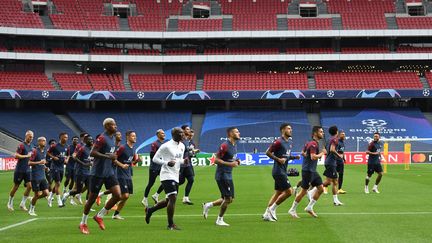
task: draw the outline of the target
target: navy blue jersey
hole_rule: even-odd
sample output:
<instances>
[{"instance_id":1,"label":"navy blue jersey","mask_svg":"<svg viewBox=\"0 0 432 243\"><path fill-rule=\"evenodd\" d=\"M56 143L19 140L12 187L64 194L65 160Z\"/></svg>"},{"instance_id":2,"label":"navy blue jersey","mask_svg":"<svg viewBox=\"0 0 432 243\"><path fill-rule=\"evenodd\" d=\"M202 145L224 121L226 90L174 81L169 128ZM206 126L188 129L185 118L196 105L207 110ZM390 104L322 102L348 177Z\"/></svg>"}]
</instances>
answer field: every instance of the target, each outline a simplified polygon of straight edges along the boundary
<instances>
[{"instance_id":1,"label":"navy blue jersey","mask_svg":"<svg viewBox=\"0 0 432 243\"><path fill-rule=\"evenodd\" d=\"M29 158L24 158L22 159L18 159L15 171L22 173L30 172L30 168L28 164L29 160ZM20 143L17 148L16 153L22 155L28 155L31 151L32 153L32 146L31 144L27 144L24 142L22 143Z\"/></svg>"},{"instance_id":2,"label":"navy blue jersey","mask_svg":"<svg viewBox=\"0 0 432 243\"><path fill-rule=\"evenodd\" d=\"M76 157L81 161L86 163L90 163L93 161L93 157L90 156L91 147L87 146L80 146L76 152ZM75 166L75 170L77 175L89 175L90 173L90 165L86 166L78 162L76 162Z\"/></svg>"},{"instance_id":3,"label":"navy blue jersey","mask_svg":"<svg viewBox=\"0 0 432 243\"><path fill-rule=\"evenodd\" d=\"M191 159L196 156L195 155L194 149L195 151L195 145L192 140L185 139L187 140L182 141L185 146L185 149L183 158L188 160L190 162L183 164L181 164L181 167L187 167L192 166Z\"/></svg>"},{"instance_id":4,"label":"navy blue jersey","mask_svg":"<svg viewBox=\"0 0 432 243\"><path fill-rule=\"evenodd\" d=\"M72 144L68 146L67 156L69 156L69 158L68 162L66 166L67 169L74 169L76 161L74 160L73 156L72 156L75 151L76 148L77 147Z\"/></svg>"},{"instance_id":5,"label":"navy blue jersey","mask_svg":"<svg viewBox=\"0 0 432 243\"><path fill-rule=\"evenodd\" d=\"M80 149L80 148L85 146L86 145L82 142L80 142L75 146L75 150L74 151L77 157L78 152ZM78 170L80 166L79 164L78 166L78 162L74 161L76 162L74 167L75 171L79 171ZM72 154L71 155L72 157Z\"/></svg>"},{"instance_id":6,"label":"navy blue jersey","mask_svg":"<svg viewBox=\"0 0 432 243\"><path fill-rule=\"evenodd\" d=\"M94 164L91 170L91 175L102 178L106 178L115 175L114 170L113 163L111 159L106 158L102 158L94 157ZM103 154L108 154L115 153L116 149L115 140L114 136L110 136L105 132L99 136L94 145L93 149Z\"/></svg>"},{"instance_id":7,"label":"navy blue jersey","mask_svg":"<svg viewBox=\"0 0 432 243\"><path fill-rule=\"evenodd\" d=\"M153 158L159 148L165 141L163 142L159 142L161 141L157 140L151 144L150 157L150 169L153 170L159 171L161 169L161 165L153 162Z\"/></svg>"},{"instance_id":8,"label":"navy blue jersey","mask_svg":"<svg viewBox=\"0 0 432 243\"><path fill-rule=\"evenodd\" d=\"M118 178L131 179L132 177L132 164L136 156L135 149L130 147L126 144L119 147L117 151L118 161L124 164L128 164L129 166L126 170L122 168L117 166L117 176Z\"/></svg>"},{"instance_id":9,"label":"navy blue jersey","mask_svg":"<svg viewBox=\"0 0 432 243\"><path fill-rule=\"evenodd\" d=\"M332 136L327 142L327 147L326 145L327 153L328 153L325 160L325 165L327 165L336 166L337 158L339 158L336 154L332 153L330 149L332 145L336 148L334 149L337 150L338 141L339 141L337 137L336 136Z\"/></svg>"},{"instance_id":10,"label":"navy blue jersey","mask_svg":"<svg viewBox=\"0 0 432 243\"><path fill-rule=\"evenodd\" d=\"M276 161L274 161L272 172L272 175L287 175L287 171L288 161L289 160L293 159L291 155L291 151L293 146L292 137L287 140L283 138L279 138L273 142L269 149L269 152L274 153L272 154L278 158L285 158L288 160L283 164L281 164Z\"/></svg>"},{"instance_id":11,"label":"navy blue jersey","mask_svg":"<svg viewBox=\"0 0 432 243\"><path fill-rule=\"evenodd\" d=\"M345 147L344 140L340 139L339 139L336 149L337 152L341 155L343 155L345 151ZM342 162L343 164L344 160L342 158L338 157L337 158L337 162L340 163Z\"/></svg>"},{"instance_id":12,"label":"navy blue jersey","mask_svg":"<svg viewBox=\"0 0 432 243\"><path fill-rule=\"evenodd\" d=\"M303 160L302 167L302 171L316 172L317 164L318 160L312 160L311 155L312 153L317 154L319 153L318 142L314 140L312 140L306 144L305 151L306 155Z\"/></svg>"},{"instance_id":13,"label":"navy blue jersey","mask_svg":"<svg viewBox=\"0 0 432 243\"><path fill-rule=\"evenodd\" d=\"M228 141L222 143L217 154L217 157L222 160L226 162L233 162L238 159L237 158L237 146L232 144ZM215 176L216 181L217 180L232 180L232 167L224 165L219 165L218 163Z\"/></svg>"},{"instance_id":14,"label":"navy blue jersey","mask_svg":"<svg viewBox=\"0 0 432 243\"><path fill-rule=\"evenodd\" d=\"M54 145L50 147L51 148L47 151L50 153L54 156L60 158L57 161L53 159L51 165L51 169L58 170L63 170L64 168L64 163L67 156L68 147L65 143L65 145L58 143Z\"/></svg>"},{"instance_id":15,"label":"navy blue jersey","mask_svg":"<svg viewBox=\"0 0 432 243\"><path fill-rule=\"evenodd\" d=\"M37 164L39 165L33 165L31 169L31 174L32 180L41 180L45 179L45 165L41 164ZM32 157L31 155L30 161L34 162L38 162L44 160L46 157L46 149L40 150L40 148L34 148L32 152Z\"/></svg>"},{"instance_id":16,"label":"navy blue jersey","mask_svg":"<svg viewBox=\"0 0 432 243\"><path fill-rule=\"evenodd\" d=\"M369 144L368 149L368 151L373 152L381 152L382 146L381 142L379 141L377 142L373 141ZM368 160L368 164L379 164L381 159L380 154L378 155L369 155Z\"/></svg>"}]
</instances>

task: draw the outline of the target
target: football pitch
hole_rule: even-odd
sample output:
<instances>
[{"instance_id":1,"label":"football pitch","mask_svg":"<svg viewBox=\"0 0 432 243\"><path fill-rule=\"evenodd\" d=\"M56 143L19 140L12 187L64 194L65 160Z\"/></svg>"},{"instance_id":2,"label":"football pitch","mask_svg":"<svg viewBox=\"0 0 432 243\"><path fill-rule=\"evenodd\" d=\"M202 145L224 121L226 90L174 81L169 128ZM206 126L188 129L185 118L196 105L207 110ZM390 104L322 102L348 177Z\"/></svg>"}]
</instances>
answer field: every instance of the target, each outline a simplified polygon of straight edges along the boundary
<instances>
[{"instance_id":1,"label":"football pitch","mask_svg":"<svg viewBox=\"0 0 432 243\"><path fill-rule=\"evenodd\" d=\"M190 198L196 205L188 206L181 204L184 186L181 187L175 214L175 221L182 231L166 231L166 210L160 210L153 215L151 224L147 225L144 220L144 209L141 202L148 175L148 168L134 168L134 192L121 214L126 220L120 221L111 219L112 212L105 217L106 231L101 231L93 220L89 218L90 235L82 235L78 228L82 213L82 206L71 206L68 199L66 208L58 208L54 199L53 208L48 208L46 199L40 199L35 209L39 217L31 217L26 212L20 211L18 206L22 196L23 188L18 189L14 202L15 212L9 212L6 206L14 172L0 172L0 242L192 242L431 242L432 214L431 200L432 164L411 165L411 170L407 171L401 165L390 165L388 173L384 175L380 188L381 194L363 194L366 165L349 165L345 167L345 176L344 189L349 193L338 196L345 206L333 207L331 194L323 195L315 206L319 218L313 218L303 212L307 199L303 200L298 208L300 219L293 219L288 216L287 212L293 201L292 196L278 208L278 222L265 222L260 218L273 191L273 180L271 176L271 166L244 166L233 169L236 197L225 216L225 220L231 227L216 227L215 223L218 207L211 208L209 218L203 220L201 203L217 199L219 194L214 178L215 167L195 167L195 182ZM291 177L291 183L296 184L300 177ZM371 189L376 176L374 175L370 185ZM151 195L157 188L156 184L152 189ZM101 206L94 205L94 209L99 210ZM324 167L319 166L320 174ZM91 212L91 217L97 212Z\"/></svg>"}]
</instances>

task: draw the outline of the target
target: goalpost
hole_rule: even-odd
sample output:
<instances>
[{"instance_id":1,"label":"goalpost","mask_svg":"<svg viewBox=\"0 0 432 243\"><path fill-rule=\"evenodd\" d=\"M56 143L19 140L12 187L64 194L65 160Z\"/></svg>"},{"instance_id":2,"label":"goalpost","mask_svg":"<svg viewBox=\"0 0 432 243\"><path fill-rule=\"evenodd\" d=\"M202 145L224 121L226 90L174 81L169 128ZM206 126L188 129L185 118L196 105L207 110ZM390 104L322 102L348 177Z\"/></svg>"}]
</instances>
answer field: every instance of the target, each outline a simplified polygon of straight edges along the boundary
<instances>
[{"instance_id":1,"label":"goalpost","mask_svg":"<svg viewBox=\"0 0 432 243\"><path fill-rule=\"evenodd\" d=\"M382 154L383 158L382 162L384 174L388 172L388 163L394 163L403 164L405 170L410 170L411 159L412 157L412 153L415 152L432 153L432 138L382 138L383 145ZM361 148L366 141L362 139L357 138L357 151L361 151ZM427 160L426 156L424 159Z\"/></svg>"}]
</instances>

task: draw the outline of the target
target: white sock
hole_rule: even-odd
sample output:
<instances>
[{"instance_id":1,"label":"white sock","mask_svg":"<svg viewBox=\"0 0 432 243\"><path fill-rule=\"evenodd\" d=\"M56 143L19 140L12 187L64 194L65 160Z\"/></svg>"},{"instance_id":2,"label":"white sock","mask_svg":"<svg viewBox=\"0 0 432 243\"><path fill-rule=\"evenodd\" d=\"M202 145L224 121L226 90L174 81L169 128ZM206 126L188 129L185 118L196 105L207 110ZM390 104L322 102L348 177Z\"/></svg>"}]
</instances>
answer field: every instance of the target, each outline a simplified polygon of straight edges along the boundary
<instances>
[{"instance_id":1,"label":"white sock","mask_svg":"<svg viewBox=\"0 0 432 243\"><path fill-rule=\"evenodd\" d=\"M156 191L156 194L155 192L153 196L157 197L158 199L159 195Z\"/></svg>"},{"instance_id":2,"label":"white sock","mask_svg":"<svg viewBox=\"0 0 432 243\"><path fill-rule=\"evenodd\" d=\"M107 214L108 210L104 207L98 212L97 216L101 218L102 218Z\"/></svg>"},{"instance_id":3,"label":"white sock","mask_svg":"<svg viewBox=\"0 0 432 243\"><path fill-rule=\"evenodd\" d=\"M333 195L333 198L334 202L338 202L339 200L338 201L338 196L337 195Z\"/></svg>"},{"instance_id":4,"label":"white sock","mask_svg":"<svg viewBox=\"0 0 432 243\"><path fill-rule=\"evenodd\" d=\"M63 195L64 198L68 198L70 196L70 192L69 191L67 192Z\"/></svg>"},{"instance_id":5,"label":"white sock","mask_svg":"<svg viewBox=\"0 0 432 243\"><path fill-rule=\"evenodd\" d=\"M292 211L296 211L297 207L299 203L294 200L294 201L290 210Z\"/></svg>"},{"instance_id":6,"label":"white sock","mask_svg":"<svg viewBox=\"0 0 432 243\"><path fill-rule=\"evenodd\" d=\"M50 192L48 198L48 200L52 200L54 194L52 193L54 192Z\"/></svg>"},{"instance_id":7,"label":"white sock","mask_svg":"<svg viewBox=\"0 0 432 243\"><path fill-rule=\"evenodd\" d=\"M315 187L309 191L310 195L313 197L316 191L317 191L317 187Z\"/></svg>"},{"instance_id":8,"label":"white sock","mask_svg":"<svg viewBox=\"0 0 432 243\"><path fill-rule=\"evenodd\" d=\"M23 196L22 200L20 204L21 205L25 205L26 201L28 197L29 196Z\"/></svg>"},{"instance_id":9,"label":"white sock","mask_svg":"<svg viewBox=\"0 0 432 243\"><path fill-rule=\"evenodd\" d=\"M88 215L83 214L81 222L81 224L87 224L88 216Z\"/></svg>"},{"instance_id":10,"label":"white sock","mask_svg":"<svg viewBox=\"0 0 432 243\"><path fill-rule=\"evenodd\" d=\"M212 202L208 202L210 203L206 203L205 206L209 208L214 206Z\"/></svg>"},{"instance_id":11,"label":"white sock","mask_svg":"<svg viewBox=\"0 0 432 243\"><path fill-rule=\"evenodd\" d=\"M275 211L278 205L275 203L273 203L270 207L271 212L272 211Z\"/></svg>"},{"instance_id":12,"label":"white sock","mask_svg":"<svg viewBox=\"0 0 432 243\"><path fill-rule=\"evenodd\" d=\"M269 209L269 207L267 207L265 211L264 215L266 215Z\"/></svg>"},{"instance_id":13,"label":"white sock","mask_svg":"<svg viewBox=\"0 0 432 243\"><path fill-rule=\"evenodd\" d=\"M98 195L98 197L100 197L104 195L104 192L100 192Z\"/></svg>"},{"instance_id":14,"label":"white sock","mask_svg":"<svg viewBox=\"0 0 432 243\"><path fill-rule=\"evenodd\" d=\"M61 196L59 195L57 195L57 199L60 204L61 201Z\"/></svg>"},{"instance_id":15,"label":"white sock","mask_svg":"<svg viewBox=\"0 0 432 243\"><path fill-rule=\"evenodd\" d=\"M223 217L218 216L217 220L219 221L223 221Z\"/></svg>"},{"instance_id":16,"label":"white sock","mask_svg":"<svg viewBox=\"0 0 432 243\"><path fill-rule=\"evenodd\" d=\"M35 207L35 205L34 207L31 203L30 206L30 211L34 211Z\"/></svg>"},{"instance_id":17,"label":"white sock","mask_svg":"<svg viewBox=\"0 0 432 243\"><path fill-rule=\"evenodd\" d=\"M374 187L372 188L377 189L378 187L378 185L374 185Z\"/></svg>"},{"instance_id":18,"label":"white sock","mask_svg":"<svg viewBox=\"0 0 432 243\"><path fill-rule=\"evenodd\" d=\"M368 186L366 184L365 189L369 190L368 189Z\"/></svg>"},{"instance_id":19,"label":"white sock","mask_svg":"<svg viewBox=\"0 0 432 243\"><path fill-rule=\"evenodd\" d=\"M312 199L307 206L307 208L312 209L313 209L313 207L316 203L317 201L313 199Z\"/></svg>"},{"instance_id":20,"label":"white sock","mask_svg":"<svg viewBox=\"0 0 432 243\"><path fill-rule=\"evenodd\" d=\"M9 205L13 205L13 201L14 197L9 196L9 200L8 203Z\"/></svg>"},{"instance_id":21,"label":"white sock","mask_svg":"<svg viewBox=\"0 0 432 243\"><path fill-rule=\"evenodd\" d=\"M82 197L81 199L81 193L80 193L75 196L81 201Z\"/></svg>"}]
</instances>

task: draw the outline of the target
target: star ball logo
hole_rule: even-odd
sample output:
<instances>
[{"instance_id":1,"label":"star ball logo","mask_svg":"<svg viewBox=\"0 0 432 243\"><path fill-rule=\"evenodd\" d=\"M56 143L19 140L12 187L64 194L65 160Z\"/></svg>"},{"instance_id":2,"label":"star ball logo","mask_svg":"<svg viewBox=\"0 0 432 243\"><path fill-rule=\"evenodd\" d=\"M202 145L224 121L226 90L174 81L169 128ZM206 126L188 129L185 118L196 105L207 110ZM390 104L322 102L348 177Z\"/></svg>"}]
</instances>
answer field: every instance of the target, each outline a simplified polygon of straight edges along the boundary
<instances>
[{"instance_id":1,"label":"star ball logo","mask_svg":"<svg viewBox=\"0 0 432 243\"><path fill-rule=\"evenodd\" d=\"M42 91L42 94L41 94L44 99L45 97L45 99L49 97L49 92L47 91Z\"/></svg>"},{"instance_id":2,"label":"star ball logo","mask_svg":"<svg viewBox=\"0 0 432 243\"><path fill-rule=\"evenodd\" d=\"M137 98L140 99L144 99L145 97L145 96L144 92L138 92L137 94Z\"/></svg>"},{"instance_id":3,"label":"star ball logo","mask_svg":"<svg viewBox=\"0 0 432 243\"><path fill-rule=\"evenodd\" d=\"M327 96L330 98L334 97L335 94L333 90L328 90L327 92Z\"/></svg>"},{"instance_id":4,"label":"star ball logo","mask_svg":"<svg viewBox=\"0 0 432 243\"><path fill-rule=\"evenodd\" d=\"M232 93L232 97L236 99L239 98L240 95L238 91L233 91Z\"/></svg>"},{"instance_id":5,"label":"star ball logo","mask_svg":"<svg viewBox=\"0 0 432 243\"><path fill-rule=\"evenodd\" d=\"M428 89L424 89L423 92L423 96L427 97L430 96L430 90Z\"/></svg>"},{"instance_id":6,"label":"star ball logo","mask_svg":"<svg viewBox=\"0 0 432 243\"><path fill-rule=\"evenodd\" d=\"M367 120L362 120L362 124L369 127L377 127L381 128L385 126L386 124L387 126L387 122L385 120L379 119L365 119Z\"/></svg>"}]
</instances>

